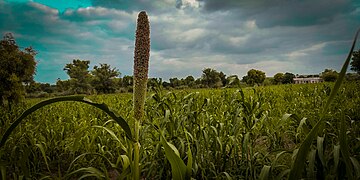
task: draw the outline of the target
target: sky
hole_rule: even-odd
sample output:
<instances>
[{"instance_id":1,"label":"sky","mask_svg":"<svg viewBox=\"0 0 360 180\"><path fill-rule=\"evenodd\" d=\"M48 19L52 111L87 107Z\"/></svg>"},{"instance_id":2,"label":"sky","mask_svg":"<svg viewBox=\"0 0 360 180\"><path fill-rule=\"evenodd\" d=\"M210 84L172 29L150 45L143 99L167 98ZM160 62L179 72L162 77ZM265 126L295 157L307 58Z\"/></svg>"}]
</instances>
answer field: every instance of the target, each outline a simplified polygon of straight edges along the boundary
<instances>
[{"instance_id":1,"label":"sky","mask_svg":"<svg viewBox=\"0 0 360 180\"><path fill-rule=\"evenodd\" d=\"M116 68L121 72L121 76L132 75L135 33L137 14L144 9L149 16L151 31L151 44L149 76L161 78L167 80L173 77L184 78L189 75L199 78L204 68L212 68L223 72L228 75L237 75L241 78L251 69L263 70L269 78L279 72L290 72L294 74L319 74L326 68L340 70L349 50L356 31L360 26L360 1L356 0L207 0L74 0L70 1L58 0L0 0L0 34L12 33L18 45L23 48L31 46L38 52L35 58L38 62L35 81L54 84L58 78L64 80L69 78L63 69L66 64L71 63L73 59L90 60L91 64L89 70L100 63L106 63Z\"/></svg>"}]
</instances>

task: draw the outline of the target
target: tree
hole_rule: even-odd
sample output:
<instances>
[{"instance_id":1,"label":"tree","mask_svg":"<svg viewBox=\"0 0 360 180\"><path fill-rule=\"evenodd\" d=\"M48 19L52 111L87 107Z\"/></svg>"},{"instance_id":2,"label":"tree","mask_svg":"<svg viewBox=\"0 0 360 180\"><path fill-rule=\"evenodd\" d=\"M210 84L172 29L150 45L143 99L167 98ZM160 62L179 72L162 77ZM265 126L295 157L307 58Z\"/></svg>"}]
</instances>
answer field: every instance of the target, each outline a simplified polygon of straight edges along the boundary
<instances>
[{"instance_id":1,"label":"tree","mask_svg":"<svg viewBox=\"0 0 360 180\"><path fill-rule=\"evenodd\" d=\"M181 86L181 80L180 80L177 78L171 78L169 79L170 83L170 86L174 88Z\"/></svg>"},{"instance_id":2,"label":"tree","mask_svg":"<svg viewBox=\"0 0 360 180\"><path fill-rule=\"evenodd\" d=\"M88 70L90 62L91 61L75 59L74 58L73 63L67 64L66 65L63 70L66 71L70 78L71 89L74 93L79 94L87 94L91 93L92 88L90 84L91 80L91 76L89 70Z\"/></svg>"},{"instance_id":3,"label":"tree","mask_svg":"<svg viewBox=\"0 0 360 180\"><path fill-rule=\"evenodd\" d=\"M284 84L290 84L294 82L295 75L291 73L287 72L286 72L283 77L282 82Z\"/></svg>"},{"instance_id":4,"label":"tree","mask_svg":"<svg viewBox=\"0 0 360 180\"><path fill-rule=\"evenodd\" d=\"M203 70L202 79L201 79L203 84L208 87L221 87L222 85L222 80L220 74L220 73L215 70L210 68L207 68ZM222 77L225 78L225 77L226 76Z\"/></svg>"},{"instance_id":5,"label":"tree","mask_svg":"<svg viewBox=\"0 0 360 180\"><path fill-rule=\"evenodd\" d=\"M132 87L133 85L133 76L127 76L127 75L123 77L122 82L122 87L128 88L126 87Z\"/></svg>"},{"instance_id":6,"label":"tree","mask_svg":"<svg viewBox=\"0 0 360 180\"><path fill-rule=\"evenodd\" d=\"M325 69L324 72L321 73L321 77L324 81L328 82L332 82L336 81L337 77L338 79L338 74L335 70L329 69Z\"/></svg>"},{"instance_id":7,"label":"tree","mask_svg":"<svg viewBox=\"0 0 360 180\"><path fill-rule=\"evenodd\" d=\"M264 81L266 77L265 72L263 72L259 70L252 69L247 72L247 76L245 76L243 77L243 81L250 85L258 84L259 85L264 82Z\"/></svg>"},{"instance_id":8,"label":"tree","mask_svg":"<svg viewBox=\"0 0 360 180\"><path fill-rule=\"evenodd\" d=\"M358 51L354 51L352 55L351 70L352 70L358 73L359 75L360 73L360 48Z\"/></svg>"},{"instance_id":9,"label":"tree","mask_svg":"<svg viewBox=\"0 0 360 180\"><path fill-rule=\"evenodd\" d=\"M92 84L96 91L100 93L114 93L116 89L116 84L114 80L114 78L115 78L121 74L116 68L110 68L110 65L106 64L101 64L100 62L100 67L96 66L95 65L92 72L91 72L94 77L93 76Z\"/></svg>"},{"instance_id":10,"label":"tree","mask_svg":"<svg viewBox=\"0 0 360 180\"><path fill-rule=\"evenodd\" d=\"M284 78L284 74L282 73L278 73L274 75L274 79L272 80L274 80L274 84L281 84Z\"/></svg>"},{"instance_id":11,"label":"tree","mask_svg":"<svg viewBox=\"0 0 360 180\"><path fill-rule=\"evenodd\" d=\"M12 103L16 103L20 101L25 95L25 91L24 84L28 84L33 81L33 77L35 73L36 65L35 57L36 53L32 48L33 47L28 47L23 50L20 50L18 45L17 45L13 36L11 33L6 33L4 37L0 42L0 104L5 105L6 100L10 109Z\"/></svg>"},{"instance_id":12,"label":"tree","mask_svg":"<svg viewBox=\"0 0 360 180\"><path fill-rule=\"evenodd\" d=\"M240 81L237 75L230 75L230 76L226 78L226 86L229 87L239 87L240 85Z\"/></svg>"},{"instance_id":13,"label":"tree","mask_svg":"<svg viewBox=\"0 0 360 180\"><path fill-rule=\"evenodd\" d=\"M222 86L225 86L227 81L226 79L226 75L222 72L220 72L219 75L220 78L222 83Z\"/></svg>"},{"instance_id":14,"label":"tree","mask_svg":"<svg viewBox=\"0 0 360 180\"><path fill-rule=\"evenodd\" d=\"M162 83L162 78L148 78L148 80L147 85L148 89L152 89L153 90L155 88L160 88L163 82Z\"/></svg>"},{"instance_id":15,"label":"tree","mask_svg":"<svg viewBox=\"0 0 360 180\"><path fill-rule=\"evenodd\" d=\"M185 81L185 84L189 87L193 87L195 84L195 78L192 76L187 76L184 81Z\"/></svg>"}]
</instances>

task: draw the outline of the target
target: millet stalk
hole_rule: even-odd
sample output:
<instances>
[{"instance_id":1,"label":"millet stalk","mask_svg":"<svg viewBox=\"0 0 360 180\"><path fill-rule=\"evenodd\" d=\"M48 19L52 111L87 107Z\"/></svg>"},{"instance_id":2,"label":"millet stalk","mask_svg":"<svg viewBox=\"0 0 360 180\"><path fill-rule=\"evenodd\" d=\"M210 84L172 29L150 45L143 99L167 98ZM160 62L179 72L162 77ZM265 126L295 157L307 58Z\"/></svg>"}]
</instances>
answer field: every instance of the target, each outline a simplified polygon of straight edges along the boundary
<instances>
[{"instance_id":1,"label":"millet stalk","mask_svg":"<svg viewBox=\"0 0 360 180\"><path fill-rule=\"evenodd\" d=\"M144 107L147 87L148 73L148 68L150 53L150 28L149 24L148 17L145 11L143 11L138 14L137 24L135 45L134 58L134 84L133 99L134 117L135 121L134 136L135 140L134 147L134 170L133 179L140 180L140 172L141 172L139 164L140 155L140 151L139 134L141 126L144 116Z\"/></svg>"}]
</instances>

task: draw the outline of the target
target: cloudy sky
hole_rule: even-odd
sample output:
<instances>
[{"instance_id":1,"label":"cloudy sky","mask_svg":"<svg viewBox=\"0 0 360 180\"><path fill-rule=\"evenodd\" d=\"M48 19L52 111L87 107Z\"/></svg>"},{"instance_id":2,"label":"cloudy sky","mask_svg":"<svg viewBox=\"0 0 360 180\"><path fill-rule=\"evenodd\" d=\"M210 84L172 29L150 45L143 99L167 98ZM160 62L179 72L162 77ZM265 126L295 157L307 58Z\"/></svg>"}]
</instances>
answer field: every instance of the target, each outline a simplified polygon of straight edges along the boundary
<instances>
[{"instance_id":1,"label":"cloudy sky","mask_svg":"<svg viewBox=\"0 0 360 180\"><path fill-rule=\"evenodd\" d=\"M228 75L237 74L240 78L253 68L265 71L267 76L272 76L278 72L291 72L295 74L317 74L327 68L339 70L349 50L355 32L360 25L360 1L356 0L207 0L74 0L70 1L58 0L0 0L0 35L9 32L13 33L18 45L22 47L32 46L39 53L36 57L38 64L35 80L41 82L55 83L57 78L68 79L66 73L62 70L65 65L74 59L91 60L91 68L100 63L106 63L118 69L124 75L131 75L133 65L134 35L137 15L139 11L146 10L149 16L151 31L150 77L160 77L166 80L172 77L185 77L190 74L196 78L200 77L204 68L213 68Z\"/></svg>"}]
</instances>

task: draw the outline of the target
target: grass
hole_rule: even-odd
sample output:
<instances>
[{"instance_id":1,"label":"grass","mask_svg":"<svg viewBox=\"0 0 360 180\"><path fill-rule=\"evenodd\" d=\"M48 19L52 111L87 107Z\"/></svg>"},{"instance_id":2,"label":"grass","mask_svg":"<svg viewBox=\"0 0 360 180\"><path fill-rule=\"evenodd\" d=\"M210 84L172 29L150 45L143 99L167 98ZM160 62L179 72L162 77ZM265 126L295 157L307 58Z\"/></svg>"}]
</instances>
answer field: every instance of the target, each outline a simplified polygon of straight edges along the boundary
<instances>
[{"instance_id":1,"label":"grass","mask_svg":"<svg viewBox=\"0 0 360 180\"><path fill-rule=\"evenodd\" d=\"M145 117L139 137L141 146L140 155L141 177L153 179L169 178L172 176L171 165L166 158L161 139L162 132L165 140L176 148L182 161L187 164L191 158L191 174L193 178L200 179L222 178L247 179L269 178L271 179L287 177L292 164L294 153L319 118L319 113L329 93L328 89L333 84L290 85L250 88L241 91L237 89L205 90L163 91L149 92L145 106ZM94 107L78 103L60 102L41 109L27 117L25 121L18 126L0 151L3 176L13 179L22 176L32 178L48 177L69 179L91 176L104 179L115 177L131 178L131 173L129 144L124 130L108 116ZM355 168L359 158L360 140L357 135L360 128L359 120L360 100L359 82L344 84L324 118L324 137L313 144L301 176L310 178L322 174L325 178L348 177L348 166ZM93 101L107 104L125 119L132 119L132 94L114 94L112 95L88 96ZM0 134L4 133L14 119L38 99L30 100L23 107L19 106L11 112L1 111L3 116L10 119L2 119L3 124ZM348 152L339 151L341 133L346 129ZM342 131L339 123L343 118L343 122ZM348 160L344 159L343 153L347 154ZM130 121L130 127L135 122ZM356 173L352 170L354 178Z\"/></svg>"}]
</instances>

